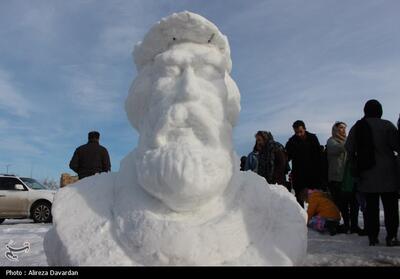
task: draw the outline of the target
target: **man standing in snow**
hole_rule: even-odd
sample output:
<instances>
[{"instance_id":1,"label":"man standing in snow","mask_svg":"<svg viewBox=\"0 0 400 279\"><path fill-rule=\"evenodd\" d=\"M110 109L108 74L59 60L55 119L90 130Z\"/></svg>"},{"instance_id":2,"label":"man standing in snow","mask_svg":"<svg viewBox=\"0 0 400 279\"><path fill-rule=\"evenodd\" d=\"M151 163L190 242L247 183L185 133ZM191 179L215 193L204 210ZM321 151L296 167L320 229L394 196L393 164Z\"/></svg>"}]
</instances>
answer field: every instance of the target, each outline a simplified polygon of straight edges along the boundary
<instances>
[{"instance_id":1,"label":"man standing in snow","mask_svg":"<svg viewBox=\"0 0 400 279\"><path fill-rule=\"evenodd\" d=\"M109 172L111 169L110 158L107 149L99 144L100 135L98 131L93 131L88 133L88 143L77 148L74 153L69 165L72 170L78 173L79 179L82 179L86 177L91 176L97 173L105 172Z\"/></svg>"},{"instance_id":2,"label":"man standing in snow","mask_svg":"<svg viewBox=\"0 0 400 279\"><path fill-rule=\"evenodd\" d=\"M400 114L399 113L399 117L397 123L397 127L400 132ZM399 138L398 136L399 140L399 145L400 143L400 133L399 134ZM399 157L400 155L400 154L398 155Z\"/></svg>"},{"instance_id":3,"label":"man standing in snow","mask_svg":"<svg viewBox=\"0 0 400 279\"><path fill-rule=\"evenodd\" d=\"M292 184L295 191L296 198L300 205L304 207L304 203L301 198L301 192L307 188L316 189L321 188L321 164L322 160L320 144L316 135L308 132L303 121L298 120L293 123L293 127L295 134L289 140L286 145L286 150L288 154L288 159L292 161L292 170L291 174Z\"/></svg>"},{"instance_id":4,"label":"man standing in snow","mask_svg":"<svg viewBox=\"0 0 400 279\"><path fill-rule=\"evenodd\" d=\"M359 179L358 190L366 195L366 226L368 234L370 246L374 246L379 243L378 238L380 228L379 213L379 199L381 199L384 210L385 225L387 233L386 240L386 246L392 246L399 245L397 238L399 223L398 188L398 174L396 168L396 159L393 151L400 152L398 140L398 132L395 126L390 121L381 119L383 112L382 105L376 100L368 100L364 107L364 117L353 126L350 131L345 146L356 170L354 175Z\"/></svg>"}]
</instances>

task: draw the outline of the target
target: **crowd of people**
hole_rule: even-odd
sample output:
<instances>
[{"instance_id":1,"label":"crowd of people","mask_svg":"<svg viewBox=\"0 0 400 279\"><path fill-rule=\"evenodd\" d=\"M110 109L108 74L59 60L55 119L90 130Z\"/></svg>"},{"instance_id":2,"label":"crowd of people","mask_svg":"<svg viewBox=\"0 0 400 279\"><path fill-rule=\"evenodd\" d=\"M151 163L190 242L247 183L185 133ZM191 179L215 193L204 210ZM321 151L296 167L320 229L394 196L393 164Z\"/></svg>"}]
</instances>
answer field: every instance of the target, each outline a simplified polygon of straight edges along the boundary
<instances>
[{"instance_id":1,"label":"crowd of people","mask_svg":"<svg viewBox=\"0 0 400 279\"><path fill-rule=\"evenodd\" d=\"M308 218L307 223L309 227L323 233L328 231L331 236L340 233L356 233L361 236L367 235L369 239L369 245L374 246L379 243L378 237L380 225L379 216L379 199L383 205L386 233L386 245L390 247L400 245L397 237L399 224L400 158L400 117L397 126L387 120L381 119L383 112L381 104L376 100L368 100L364 107L364 116L356 122L347 135L347 126L345 122L338 121L333 124L332 133L325 146L321 145L316 135L307 131L305 123L300 120L294 121L293 126L294 134L287 142L285 146L275 141L271 131L258 131L255 135L255 144L253 150L246 156L241 156L241 171L252 171L265 178L269 184L277 184L285 186L289 192L293 192L299 204L304 208L306 201ZM359 228L358 219L360 209L363 215L364 229Z\"/></svg>"},{"instance_id":2,"label":"crowd of people","mask_svg":"<svg viewBox=\"0 0 400 279\"><path fill-rule=\"evenodd\" d=\"M364 116L356 122L347 135L347 125L339 120L333 124L332 133L325 146L321 145L316 135L307 131L305 123L299 119L292 124L294 134L287 142L285 146L274 140L272 133L268 131L258 131L255 135L255 144L252 151L241 159L241 171L252 171L265 178L268 183L282 185L294 194L299 204L304 208L307 202L308 226L320 232L328 232L332 235L339 233L356 233L361 236L368 235L370 247L379 244L378 238L380 225L379 214L379 199L382 203L385 221L387 246L400 246L397 236L399 223L400 157L400 117L397 126L387 120L381 119L383 111L380 103L376 100L369 100L364 106ZM96 130L88 133L88 143L77 148L70 162L70 168L78 173L79 179L99 173L111 171L110 159L107 149L99 144L100 135ZM364 228L359 228L358 219L360 209L363 214Z\"/></svg>"}]
</instances>

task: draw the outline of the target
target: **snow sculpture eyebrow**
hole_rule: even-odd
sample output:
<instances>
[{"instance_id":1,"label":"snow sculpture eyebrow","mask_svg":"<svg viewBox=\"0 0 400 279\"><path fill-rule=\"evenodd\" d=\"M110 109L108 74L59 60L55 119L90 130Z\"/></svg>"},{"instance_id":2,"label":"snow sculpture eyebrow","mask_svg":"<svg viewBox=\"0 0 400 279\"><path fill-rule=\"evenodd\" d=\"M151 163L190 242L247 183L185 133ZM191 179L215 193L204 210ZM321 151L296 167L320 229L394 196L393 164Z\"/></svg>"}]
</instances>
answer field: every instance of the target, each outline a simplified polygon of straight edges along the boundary
<instances>
[{"instance_id":1,"label":"snow sculpture eyebrow","mask_svg":"<svg viewBox=\"0 0 400 279\"><path fill-rule=\"evenodd\" d=\"M197 55L193 55L190 59L191 60L186 60L191 62L191 64L196 64L201 66L208 65L209 65L215 68L219 71L223 72L225 71L223 67L219 64L220 60L218 62L213 59L206 56ZM163 56L163 64L165 63L166 66L172 66L179 65L183 62L177 56L173 55ZM218 51L217 48L216 51Z\"/></svg>"}]
</instances>

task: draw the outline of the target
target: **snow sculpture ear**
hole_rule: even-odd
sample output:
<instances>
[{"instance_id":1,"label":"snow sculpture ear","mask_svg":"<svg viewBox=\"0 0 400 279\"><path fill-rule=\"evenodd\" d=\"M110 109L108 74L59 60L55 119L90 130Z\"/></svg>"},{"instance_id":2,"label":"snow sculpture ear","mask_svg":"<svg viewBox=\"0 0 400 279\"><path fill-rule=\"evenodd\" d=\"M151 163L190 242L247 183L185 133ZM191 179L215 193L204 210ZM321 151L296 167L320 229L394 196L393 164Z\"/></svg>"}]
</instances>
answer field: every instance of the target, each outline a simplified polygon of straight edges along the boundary
<instances>
[{"instance_id":1,"label":"snow sculpture ear","mask_svg":"<svg viewBox=\"0 0 400 279\"><path fill-rule=\"evenodd\" d=\"M128 119L133 127L138 131L140 131L142 120L146 113L149 108L148 102L151 92L148 92L149 88L151 88L151 84L150 65L146 65L141 71L130 87L129 94L125 102L125 110L127 114Z\"/></svg>"},{"instance_id":2,"label":"snow sculpture ear","mask_svg":"<svg viewBox=\"0 0 400 279\"><path fill-rule=\"evenodd\" d=\"M235 82L230 76L227 71L225 74L225 78L224 79L228 94L227 99L227 111L228 121L233 125L231 126L235 126L240 112L241 107L240 106L240 92Z\"/></svg>"}]
</instances>

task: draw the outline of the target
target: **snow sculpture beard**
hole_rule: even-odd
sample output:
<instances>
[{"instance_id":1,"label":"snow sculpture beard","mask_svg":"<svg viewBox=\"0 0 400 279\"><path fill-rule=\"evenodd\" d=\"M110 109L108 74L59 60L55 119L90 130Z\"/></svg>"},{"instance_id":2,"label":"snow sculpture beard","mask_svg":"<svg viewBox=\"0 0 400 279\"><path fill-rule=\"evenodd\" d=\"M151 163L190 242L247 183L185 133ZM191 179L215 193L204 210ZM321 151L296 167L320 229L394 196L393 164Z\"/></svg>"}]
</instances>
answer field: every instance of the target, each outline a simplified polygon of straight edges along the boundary
<instances>
[{"instance_id":1,"label":"snow sculpture beard","mask_svg":"<svg viewBox=\"0 0 400 279\"><path fill-rule=\"evenodd\" d=\"M189 43L172 46L168 51L156 56L155 61L141 70L131 89L125 105L130 121L140 133L139 143L135 156L136 171L139 185L150 194L157 198L174 211L188 211L193 210L220 196L229 184L233 171L234 154L232 144L232 127L239 112L239 93L235 84L219 63L223 63L217 50L212 47Z\"/></svg>"}]
</instances>

